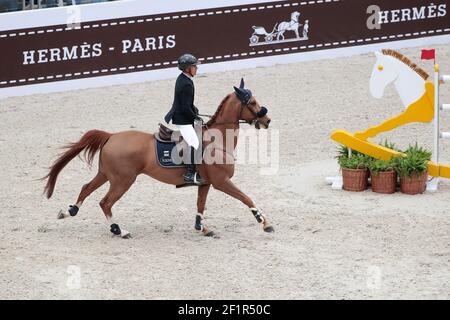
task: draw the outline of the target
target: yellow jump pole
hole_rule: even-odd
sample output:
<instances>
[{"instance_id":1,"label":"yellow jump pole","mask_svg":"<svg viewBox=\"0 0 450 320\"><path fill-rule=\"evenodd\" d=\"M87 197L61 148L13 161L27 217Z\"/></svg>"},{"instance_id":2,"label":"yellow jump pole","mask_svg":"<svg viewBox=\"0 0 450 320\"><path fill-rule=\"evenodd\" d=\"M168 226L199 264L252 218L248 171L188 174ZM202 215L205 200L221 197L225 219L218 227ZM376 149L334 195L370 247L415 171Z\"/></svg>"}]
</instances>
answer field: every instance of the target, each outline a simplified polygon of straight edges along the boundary
<instances>
[{"instance_id":1,"label":"yellow jump pole","mask_svg":"<svg viewBox=\"0 0 450 320\"><path fill-rule=\"evenodd\" d=\"M433 140L433 162L438 165L439 165L439 144L440 132L439 115L440 111L439 104L439 68L438 64L435 64L434 69L434 85L435 89L434 106L433 132L434 139Z\"/></svg>"}]
</instances>

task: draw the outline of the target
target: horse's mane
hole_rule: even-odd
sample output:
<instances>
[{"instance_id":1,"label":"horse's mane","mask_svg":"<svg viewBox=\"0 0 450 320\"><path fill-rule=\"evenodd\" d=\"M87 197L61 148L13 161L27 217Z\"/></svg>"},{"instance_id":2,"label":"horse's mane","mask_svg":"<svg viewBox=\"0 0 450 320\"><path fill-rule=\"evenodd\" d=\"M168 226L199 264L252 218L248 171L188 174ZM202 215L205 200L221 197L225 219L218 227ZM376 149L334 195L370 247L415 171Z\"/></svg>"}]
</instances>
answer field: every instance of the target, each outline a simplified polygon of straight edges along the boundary
<instances>
[{"instance_id":1,"label":"horse's mane","mask_svg":"<svg viewBox=\"0 0 450 320\"><path fill-rule=\"evenodd\" d=\"M390 49L383 49L382 52L384 55L388 55L393 57L407 65L421 77L425 80L429 79L429 74L421 68L414 63L408 58L402 54L394 50Z\"/></svg>"},{"instance_id":2,"label":"horse's mane","mask_svg":"<svg viewBox=\"0 0 450 320\"><path fill-rule=\"evenodd\" d=\"M213 124L215 120L224 106L226 101L227 101L232 94L228 94L222 101L214 114L211 118L211 119L205 124L209 126L209 125Z\"/></svg>"}]
</instances>

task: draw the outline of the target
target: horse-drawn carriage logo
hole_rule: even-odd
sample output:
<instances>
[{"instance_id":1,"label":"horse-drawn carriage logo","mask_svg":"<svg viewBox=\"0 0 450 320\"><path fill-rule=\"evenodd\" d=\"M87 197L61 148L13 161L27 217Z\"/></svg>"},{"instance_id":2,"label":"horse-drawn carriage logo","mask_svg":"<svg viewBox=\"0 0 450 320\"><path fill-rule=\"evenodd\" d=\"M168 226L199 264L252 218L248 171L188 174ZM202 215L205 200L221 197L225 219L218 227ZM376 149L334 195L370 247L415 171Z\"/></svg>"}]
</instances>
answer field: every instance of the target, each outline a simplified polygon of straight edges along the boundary
<instances>
[{"instance_id":1,"label":"horse-drawn carriage logo","mask_svg":"<svg viewBox=\"0 0 450 320\"><path fill-rule=\"evenodd\" d=\"M271 32L267 32L265 28L261 26L252 26L254 31L250 38L250 46L264 45L271 44L287 42L308 40L309 25L309 21L305 19L304 24L300 24L300 19L301 13L296 11L291 14L291 21L284 21L280 23L276 23ZM295 38L290 38L286 39L284 35L286 31L293 31L295 34ZM300 27L303 25L301 37L300 34ZM265 40L260 42L261 39Z\"/></svg>"}]
</instances>

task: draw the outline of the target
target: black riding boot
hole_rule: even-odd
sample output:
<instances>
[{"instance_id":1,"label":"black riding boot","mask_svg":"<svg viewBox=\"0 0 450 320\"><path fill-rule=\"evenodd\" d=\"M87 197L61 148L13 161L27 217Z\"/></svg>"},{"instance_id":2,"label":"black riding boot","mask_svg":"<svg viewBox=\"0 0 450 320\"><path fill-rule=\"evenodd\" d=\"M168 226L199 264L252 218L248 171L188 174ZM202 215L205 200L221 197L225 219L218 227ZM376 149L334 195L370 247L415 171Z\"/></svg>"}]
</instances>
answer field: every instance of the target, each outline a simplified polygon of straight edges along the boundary
<instances>
[{"instance_id":1,"label":"black riding boot","mask_svg":"<svg viewBox=\"0 0 450 320\"><path fill-rule=\"evenodd\" d=\"M195 150L192 146L190 149L191 155L191 161L188 165L186 163L187 171L184 176L184 179L185 183L191 183L199 185L201 185L203 182L200 176L196 171L195 163L194 158L195 160Z\"/></svg>"}]
</instances>

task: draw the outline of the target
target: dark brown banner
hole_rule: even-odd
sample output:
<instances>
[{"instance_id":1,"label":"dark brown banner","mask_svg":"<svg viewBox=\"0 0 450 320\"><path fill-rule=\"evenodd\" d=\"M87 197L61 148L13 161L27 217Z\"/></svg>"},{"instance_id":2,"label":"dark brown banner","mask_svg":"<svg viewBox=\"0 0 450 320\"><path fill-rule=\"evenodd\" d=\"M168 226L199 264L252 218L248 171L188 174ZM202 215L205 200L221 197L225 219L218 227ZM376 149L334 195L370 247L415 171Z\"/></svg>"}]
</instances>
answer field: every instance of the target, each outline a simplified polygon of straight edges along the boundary
<instances>
[{"instance_id":1,"label":"dark brown banner","mask_svg":"<svg viewBox=\"0 0 450 320\"><path fill-rule=\"evenodd\" d=\"M0 88L55 81L68 80L174 67L178 56L185 52L193 53L206 63L304 52L450 34L446 1L427 2L416 0L377 1L373 0L323 0L300 2L271 2L247 5L108 20L87 22L77 26L57 25L31 29L13 30L0 33Z\"/></svg>"}]
</instances>

